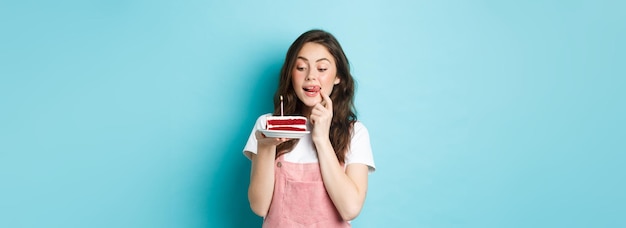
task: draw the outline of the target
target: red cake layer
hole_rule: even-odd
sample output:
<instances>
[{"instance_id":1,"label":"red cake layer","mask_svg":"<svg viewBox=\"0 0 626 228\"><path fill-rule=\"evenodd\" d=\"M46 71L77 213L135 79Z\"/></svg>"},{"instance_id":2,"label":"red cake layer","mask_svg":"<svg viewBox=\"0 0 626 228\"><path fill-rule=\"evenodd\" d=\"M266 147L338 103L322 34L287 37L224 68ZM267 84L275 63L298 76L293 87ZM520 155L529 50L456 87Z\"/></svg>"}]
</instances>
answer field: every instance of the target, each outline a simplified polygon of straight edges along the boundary
<instances>
[{"instance_id":1,"label":"red cake layer","mask_svg":"<svg viewBox=\"0 0 626 228\"><path fill-rule=\"evenodd\" d=\"M306 120L304 119L286 119L282 120L267 120L267 123L271 125L302 125L306 124Z\"/></svg>"},{"instance_id":2,"label":"red cake layer","mask_svg":"<svg viewBox=\"0 0 626 228\"><path fill-rule=\"evenodd\" d=\"M280 126L278 127L272 127L267 130L276 130L293 131L306 131L306 129L293 127Z\"/></svg>"}]
</instances>

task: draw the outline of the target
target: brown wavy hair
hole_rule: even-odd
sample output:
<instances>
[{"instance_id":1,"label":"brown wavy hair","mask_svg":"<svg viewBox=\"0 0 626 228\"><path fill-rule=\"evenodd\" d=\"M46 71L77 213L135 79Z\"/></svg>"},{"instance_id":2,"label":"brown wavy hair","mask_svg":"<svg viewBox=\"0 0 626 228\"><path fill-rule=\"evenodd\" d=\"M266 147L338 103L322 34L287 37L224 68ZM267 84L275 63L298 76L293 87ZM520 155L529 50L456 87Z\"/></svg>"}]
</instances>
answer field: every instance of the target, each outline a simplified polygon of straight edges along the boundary
<instances>
[{"instance_id":1,"label":"brown wavy hair","mask_svg":"<svg viewBox=\"0 0 626 228\"><path fill-rule=\"evenodd\" d=\"M284 99L284 115L302 115L302 112L304 104L299 99L296 94L292 84L292 73L298 54L304 45L310 42L320 44L326 47L335 60L337 71L337 75L340 79L340 83L334 86L330 97L333 103L333 116L330 128L330 140L339 162L344 163L346 154L350 145L353 124L357 121L356 111L354 105L354 100L355 82L350 72L350 68L348 60L342 48L336 38L331 34L322 30L315 29L306 32L299 36L291 45L286 55L285 61L281 69L278 87L274 96L274 115L280 115L280 96L282 95ZM277 146L277 157L291 151L300 140L295 139L283 143Z\"/></svg>"}]
</instances>

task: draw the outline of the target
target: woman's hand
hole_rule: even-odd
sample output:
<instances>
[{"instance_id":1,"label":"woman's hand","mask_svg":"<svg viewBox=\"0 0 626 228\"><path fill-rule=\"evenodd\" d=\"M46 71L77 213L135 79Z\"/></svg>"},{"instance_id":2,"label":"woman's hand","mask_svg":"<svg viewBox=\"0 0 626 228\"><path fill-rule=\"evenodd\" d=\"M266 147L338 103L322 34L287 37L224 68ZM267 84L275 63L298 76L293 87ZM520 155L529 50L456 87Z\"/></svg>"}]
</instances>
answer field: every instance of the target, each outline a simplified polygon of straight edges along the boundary
<instances>
[{"instance_id":1,"label":"woman's hand","mask_svg":"<svg viewBox=\"0 0 626 228\"><path fill-rule=\"evenodd\" d=\"M320 91L320 94L322 98L322 101L313 107L309 118L311 122L312 126L312 139L314 143L323 142L322 140L329 140L329 133L333 115L333 104L331 98Z\"/></svg>"},{"instance_id":2,"label":"woman's hand","mask_svg":"<svg viewBox=\"0 0 626 228\"><path fill-rule=\"evenodd\" d=\"M290 140L291 139L285 138L276 138L266 137L264 134L257 130L255 134L258 144L259 147L274 147L282 143Z\"/></svg>"}]
</instances>

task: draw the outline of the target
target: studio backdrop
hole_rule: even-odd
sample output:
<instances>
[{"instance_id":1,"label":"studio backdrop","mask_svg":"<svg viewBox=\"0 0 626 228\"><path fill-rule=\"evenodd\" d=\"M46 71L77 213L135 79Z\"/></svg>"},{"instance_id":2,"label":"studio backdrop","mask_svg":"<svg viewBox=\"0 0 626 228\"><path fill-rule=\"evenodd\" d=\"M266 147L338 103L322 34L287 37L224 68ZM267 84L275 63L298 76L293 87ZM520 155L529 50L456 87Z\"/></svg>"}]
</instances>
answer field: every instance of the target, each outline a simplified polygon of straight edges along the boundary
<instances>
[{"instance_id":1,"label":"studio backdrop","mask_svg":"<svg viewBox=\"0 0 626 228\"><path fill-rule=\"evenodd\" d=\"M626 154L625 138L626 36L625 3L618 1L269 1L119 1L5 1L0 1L0 227L133 227L260 227L262 219L251 212L247 199L250 163L241 152L257 116L273 111L272 99L287 49L300 34L312 28L328 30L338 38L348 56L357 85L356 104L359 119L369 130L377 170L370 175L367 199L360 216L352 222L354 227L478 227L626 227Z\"/></svg>"}]
</instances>

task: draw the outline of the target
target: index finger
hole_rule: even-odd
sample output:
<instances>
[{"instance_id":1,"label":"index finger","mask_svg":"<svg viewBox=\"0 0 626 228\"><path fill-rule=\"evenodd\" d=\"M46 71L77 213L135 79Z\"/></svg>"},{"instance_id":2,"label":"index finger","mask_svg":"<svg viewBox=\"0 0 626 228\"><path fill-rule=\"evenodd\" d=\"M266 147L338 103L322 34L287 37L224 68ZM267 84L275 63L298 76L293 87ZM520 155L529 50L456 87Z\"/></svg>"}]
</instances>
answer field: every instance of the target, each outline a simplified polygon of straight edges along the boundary
<instances>
[{"instance_id":1,"label":"index finger","mask_svg":"<svg viewBox=\"0 0 626 228\"><path fill-rule=\"evenodd\" d=\"M322 105L327 108L329 108L329 106L332 110L332 100L329 96L324 93L320 91L320 94L322 98Z\"/></svg>"}]
</instances>

